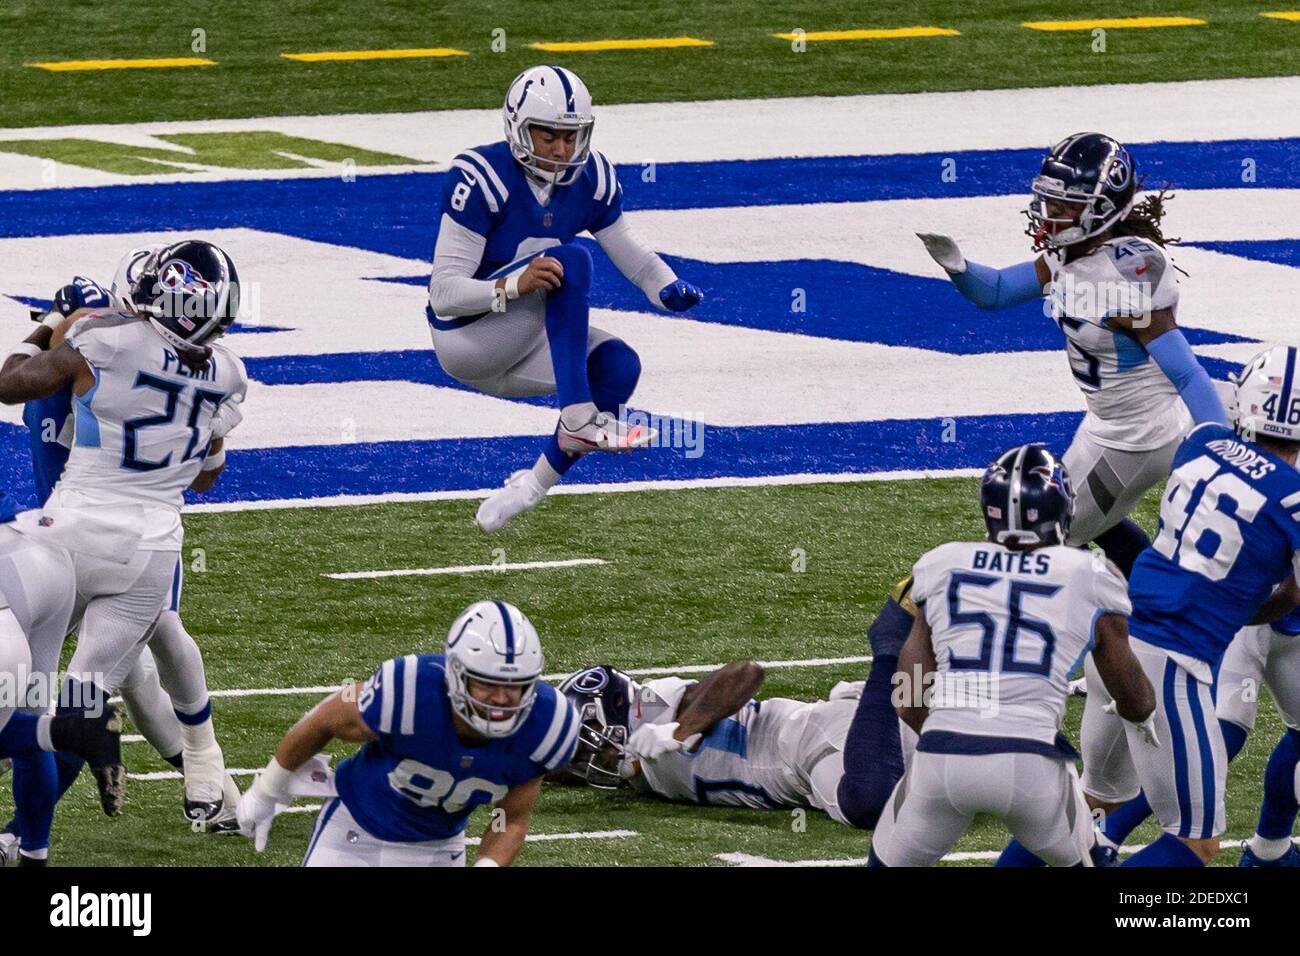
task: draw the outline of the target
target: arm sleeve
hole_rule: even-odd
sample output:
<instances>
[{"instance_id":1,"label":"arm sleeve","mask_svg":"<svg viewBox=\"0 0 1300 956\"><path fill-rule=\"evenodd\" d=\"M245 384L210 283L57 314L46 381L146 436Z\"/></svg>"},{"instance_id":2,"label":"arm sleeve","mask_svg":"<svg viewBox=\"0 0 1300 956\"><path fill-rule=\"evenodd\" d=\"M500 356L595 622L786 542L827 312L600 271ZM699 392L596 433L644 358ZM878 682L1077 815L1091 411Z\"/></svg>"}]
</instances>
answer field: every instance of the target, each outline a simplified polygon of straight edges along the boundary
<instances>
[{"instance_id":1,"label":"arm sleeve","mask_svg":"<svg viewBox=\"0 0 1300 956\"><path fill-rule=\"evenodd\" d=\"M1214 423L1228 425L1227 413L1216 389L1208 374L1196 359L1181 329L1173 328L1146 344L1147 351L1178 390L1197 424Z\"/></svg>"},{"instance_id":2,"label":"arm sleeve","mask_svg":"<svg viewBox=\"0 0 1300 956\"><path fill-rule=\"evenodd\" d=\"M662 308L658 292L678 278L660 256L645 245L635 236L627 223L626 218L620 215L612 224L592 234L621 273L641 289L651 303L657 308Z\"/></svg>"},{"instance_id":3,"label":"arm sleeve","mask_svg":"<svg viewBox=\"0 0 1300 956\"><path fill-rule=\"evenodd\" d=\"M951 281L965 297L979 307L985 309L1000 309L1032 301L1043 297L1043 289L1038 279L1035 260L1007 267L1000 270L967 260L967 268L964 273L950 274Z\"/></svg>"},{"instance_id":4,"label":"arm sleeve","mask_svg":"<svg viewBox=\"0 0 1300 956\"><path fill-rule=\"evenodd\" d=\"M436 316L461 316L478 314L492 309L495 293L495 281L473 278L481 263L486 243L485 237L459 223L447 213L443 213L433 259L429 291L429 304Z\"/></svg>"}]
</instances>

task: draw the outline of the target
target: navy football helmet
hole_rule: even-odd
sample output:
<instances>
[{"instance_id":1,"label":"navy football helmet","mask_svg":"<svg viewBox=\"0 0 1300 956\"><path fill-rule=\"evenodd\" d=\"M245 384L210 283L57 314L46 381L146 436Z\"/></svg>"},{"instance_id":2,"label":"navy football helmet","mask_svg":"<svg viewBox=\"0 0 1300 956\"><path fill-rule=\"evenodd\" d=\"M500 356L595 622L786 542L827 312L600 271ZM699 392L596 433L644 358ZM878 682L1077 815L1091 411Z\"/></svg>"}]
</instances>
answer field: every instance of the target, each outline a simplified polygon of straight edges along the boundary
<instances>
[{"instance_id":1,"label":"navy football helmet","mask_svg":"<svg viewBox=\"0 0 1300 956\"><path fill-rule=\"evenodd\" d=\"M142 262L130 291L130 299L135 309L148 317L152 325L170 345L184 351L200 351L211 341L226 332L232 324L239 310L240 296L239 278L233 262L225 252L211 243L200 240L186 240L158 249Z\"/></svg>"},{"instance_id":2,"label":"navy football helmet","mask_svg":"<svg viewBox=\"0 0 1300 956\"><path fill-rule=\"evenodd\" d=\"M1054 146L1043 161L1040 173L1032 182L1033 199L1025 212L1030 222L1025 232L1034 239L1034 251L1063 248L1099 235L1127 215L1132 207L1137 190L1135 165L1127 150L1113 138L1099 133L1080 133L1069 137ZM1047 201L1075 204L1081 208L1077 219L1050 215Z\"/></svg>"},{"instance_id":3,"label":"navy football helmet","mask_svg":"<svg viewBox=\"0 0 1300 956\"><path fill-rule=\"evenodd\" d=\"M616 789L626 780L621 770L627 759L626 745L629 734L630 713L635 687L629 676L608 665L594 665L566 677L556 689L576 707L580 717L579 741L575 755L565 769L567 775L598 789Z\"/></svg>"},{"instance_id":4,"label":"navy football helmet","mask_svg":"<svg viewBox=\"0 0 1300 956\"><path fill-rule=\"evenodd\" d=\"M987 468L981 483L981 507L990 541L1001 544L1037 545L1042 544L1057 545L1065 543L1075 509L1075 493L1065 466L1043 444L1028 444L1006 451Z\"/></svg>"}]
</instances>

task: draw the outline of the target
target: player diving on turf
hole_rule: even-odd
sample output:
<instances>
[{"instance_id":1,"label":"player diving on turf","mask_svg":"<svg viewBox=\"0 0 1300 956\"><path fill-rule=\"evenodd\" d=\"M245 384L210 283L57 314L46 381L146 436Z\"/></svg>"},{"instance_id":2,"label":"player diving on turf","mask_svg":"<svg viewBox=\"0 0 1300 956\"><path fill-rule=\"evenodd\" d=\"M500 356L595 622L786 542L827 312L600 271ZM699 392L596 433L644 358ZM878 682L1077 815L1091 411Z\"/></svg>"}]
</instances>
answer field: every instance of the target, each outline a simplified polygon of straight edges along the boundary
<instances>
[{"instance_id":1,"label":"player diving on turf","mask_svg":"<svg viewBox=\"0 0 1300 956\"><path fill-rule=\"evenodd\" d=\"M1087 402L1087 413L1062 460L1077 484L1077 508L1068 543L1077 546L1094 540L1127 576L1149 538L1128 516L1147 490L1166 479L1174 454L1194 422L1227 424L1227 416L1215 385L1196 359L1175 318L1180 293L1161 227L1164 210L1163 192L1138 201L1139 184L1133 159L1122 145L1104 134L1081 132L1053 146L1032 184L1033 199L1026 211L1036 259L998 270L966 259L952 237L930 234L917 234L963 296L983 309L999 309L1049 297L1052 317L1066 337L1070 369Z\"/></svg>"},{"instance_id":2,"label":"player diving on turf","mask_svg":"<svg viewBox=\"0 0 1300 956\"><path fill-rule=\"evenodd\" d=\"M484 532L494 533L514 516L535 506L581 455L591 452L626 452L650 445L656 433L643 425L629 425L618 412L632 395L642 369L637 354L625 341L589 324L592 258L586 246L574 241L580 233L590 232L620 272L641 289L654 307L684 313L702 300L702 290L678 278L664 260L635 237L622 213L622 190L613 163L591 147L594 120L588 88L570 69L539 65L523 71L509 86L504 104L505 140L458 153L446 180L433 259L427 314L437 359L447 374L483 393L507 397L556 395L560 420L533 467L516 471L478 508L475 521Z\"/></svg>"}]
</instances>

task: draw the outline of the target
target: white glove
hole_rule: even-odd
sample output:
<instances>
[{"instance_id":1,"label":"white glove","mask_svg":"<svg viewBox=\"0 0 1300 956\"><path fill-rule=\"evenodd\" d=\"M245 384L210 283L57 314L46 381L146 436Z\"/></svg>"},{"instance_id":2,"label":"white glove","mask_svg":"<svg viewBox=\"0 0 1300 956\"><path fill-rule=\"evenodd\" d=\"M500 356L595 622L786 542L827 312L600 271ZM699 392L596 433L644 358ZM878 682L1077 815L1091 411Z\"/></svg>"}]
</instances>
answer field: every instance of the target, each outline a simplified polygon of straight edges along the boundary
<instances>
[{"instance_id":1,"label":"white glove","mask_svg":"<svg viewBox=\"0 0 1300 956\"><path fill-rule=\"evenodd\" d=\"M211 421L211 431L213 439L222 439L242 422L243 416L239 402L228 400L219 406Z\"/></svg>"},{"instance_id":2,"label":"white glove","mask_svg":"<svg viewBox=\"0 0 1300 956\"><path fill-rule=\"evenodd\" d=\"M287 788L293 776L291 772L280 766L277 760L273 757L265 770L261 772L239 801L237 808L237 820L242 835L253 840L256 852L264 852L274 817L285 809L291 798L287 793Z\"/></svg>"},{"instance_id":3,"label":"white glove","mask_svg":"<svg viewBox=\"0 0 1300 956\"><path fill-rule=\"evenodd\" d=\"M957 274L964 273L967 269L967 263L956 241L946 235L915 233L925 246L927 251L935 261L951 274Z\"/></svg>"},{"instance_id":4,"label":"white glove","mask_svg":"<svg viewBox=\"0 0 1300 956\"><path fill-rule=\"evenodd\" d=\"M679 726L678 721L668 723L643 723L629 738L626 748L629 753L639 759L652 761L666 754L693 747L701 737L700 733L693 734L685 740L678 740L674 735Z\"/></svg>"},{"instance_id":5,"label":"white glove","mask_svg":"<svg viewBox=\"0 0 1300 956\"><path fill-rule=\"evenodd\" d=\"M1140 722L1129 721L1142 735L1147 744L1155 749L1162 746L1155 727L1154 710L1146 719ZM1113 700L1103 707L1103 712L1117 714L1117 705Z\"/></svg>"}]
</instances>

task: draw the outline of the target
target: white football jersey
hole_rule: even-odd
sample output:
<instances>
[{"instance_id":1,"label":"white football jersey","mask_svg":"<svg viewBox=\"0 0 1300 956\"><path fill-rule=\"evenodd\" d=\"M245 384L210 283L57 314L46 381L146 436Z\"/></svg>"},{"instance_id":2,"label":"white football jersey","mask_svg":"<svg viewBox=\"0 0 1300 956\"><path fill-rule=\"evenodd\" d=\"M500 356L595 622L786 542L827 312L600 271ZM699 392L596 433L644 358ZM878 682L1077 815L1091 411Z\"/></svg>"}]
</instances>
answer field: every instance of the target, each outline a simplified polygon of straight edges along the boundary
<instances>
[{"instance_id":1,"label":"white football jersey","mask_svg":"<svg viewBox=\"0 0 1300 956\"><path fill-rule=\"evenodd\" d=\"M1045 254L1051 273L1049 297L1051 314L1067 338L1067 352L1071 371L1086 399L1088 411L1083 426L1101 446L1138 452L1163 446L1189 430L1193 421L1174 385L1131 332L1108 324L1111 316L1143 316L1160 309L1177 309L1179 293L1176 272L1163 249L1152 241L1134 237L1118 237L1106 241L1091 252L1066 264L1063 251Z\"/></svg>"},{"instance_id":2,"label":"white football jersey","mask_svg":"<svg viewBox=\"0 0 1300 956\"><path fill-rule=\"evenodd\" d=\"M95 373L95 385L84 395L73 397L74 437L66 467L51 496L49 507L103 509L121 505L144 506L142 550L176 550L183 540L180 513L184 491L199 473L211 439L211 420L218 406L227 400L242 401L248 385L244 365L236 355L221 345L212 345L212 357L204 371L190 371L144 317L126 312L106 312L89 315L74 323L65 339L87 362Z\"/></svg>"},{"instance_id":3,"label":"white football jersey","mask_svg":"<svg viewBox=\"0 0 1300 956\"><path fill-rule=\"evenodd\" d=\"M937 669L923 732L943 731L982 736L1024 738L1051 744L1059 731L1065 711L1069 679L1092 644L1096 619L1102 613L1131 614L1126 582L1118 570L1098 553L1059 545L1018 553L994 543L956 542L931 550L915 564L912 596L930 626Z\"/></svg>"},{"instance_id":4,"label":"white football jersey","mask_svg":"<svg viewBox=\"0 0 1300 956\"><path fill-rule=\"evenodd\" d=\"M694 752L676 751L652 761L640 761L640 776L633 778L633 785L668 799L713 805L765 808L808 806L809 787L794 765L793 752L803 734L804 720L816 705L777 697L759 701L751 700L733 716L721 720L701 740ZM637 685L629 719L629 734L645 723L673 722L685 690L696 682L670 676Z\"/></svg>"}]
</instances>

